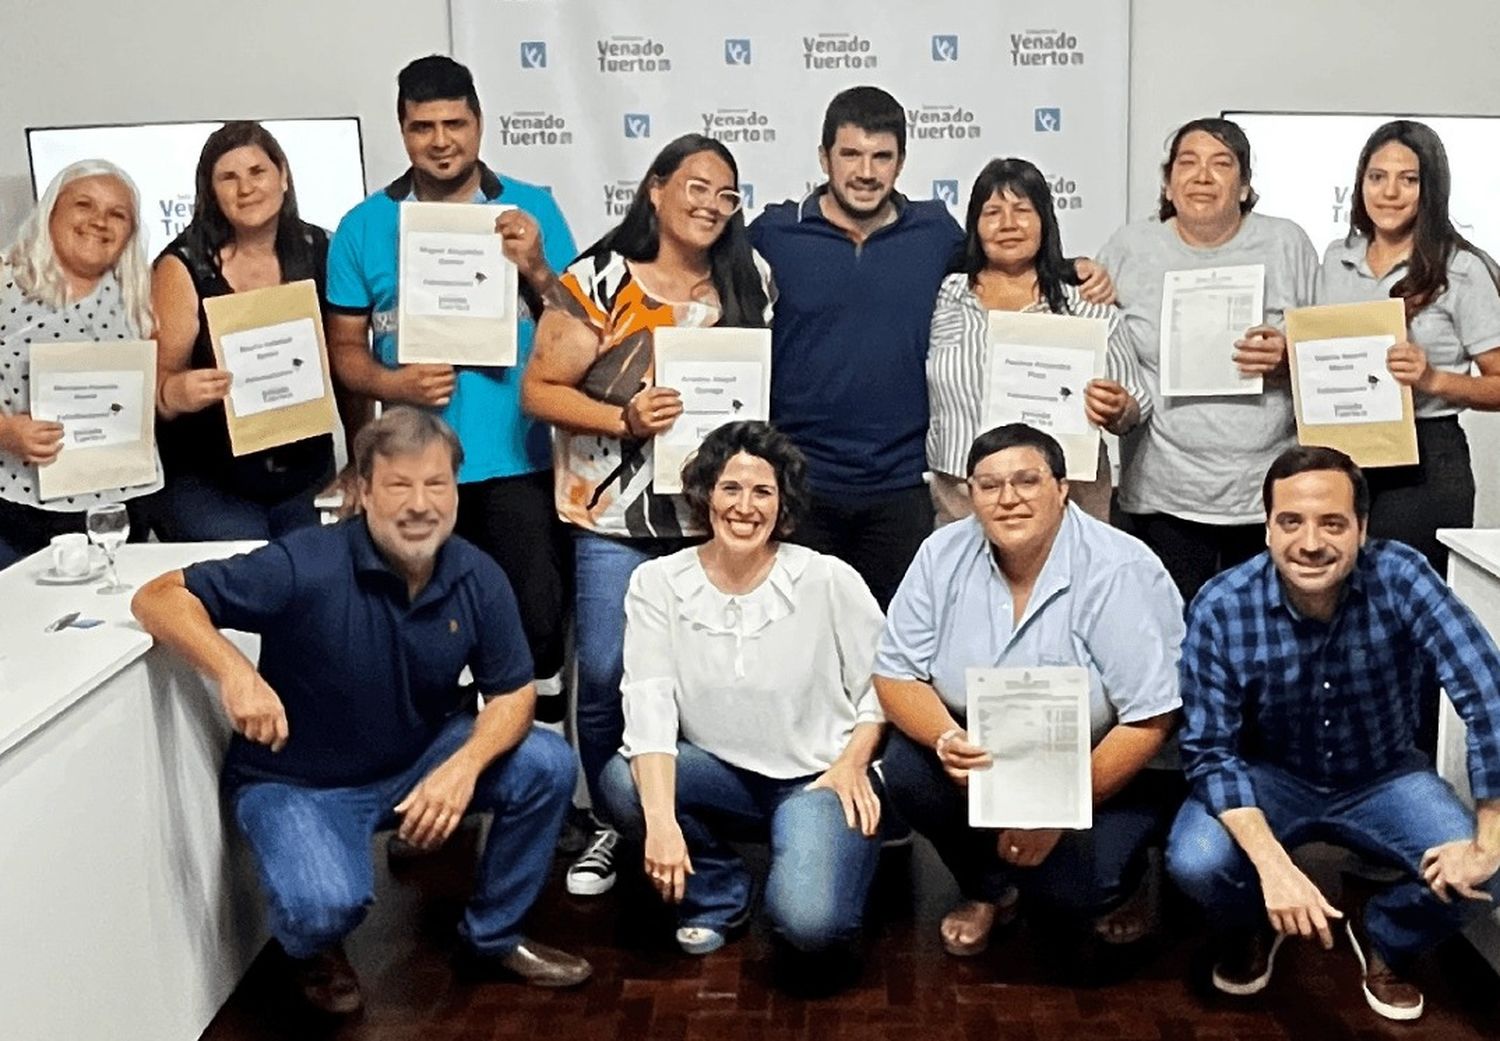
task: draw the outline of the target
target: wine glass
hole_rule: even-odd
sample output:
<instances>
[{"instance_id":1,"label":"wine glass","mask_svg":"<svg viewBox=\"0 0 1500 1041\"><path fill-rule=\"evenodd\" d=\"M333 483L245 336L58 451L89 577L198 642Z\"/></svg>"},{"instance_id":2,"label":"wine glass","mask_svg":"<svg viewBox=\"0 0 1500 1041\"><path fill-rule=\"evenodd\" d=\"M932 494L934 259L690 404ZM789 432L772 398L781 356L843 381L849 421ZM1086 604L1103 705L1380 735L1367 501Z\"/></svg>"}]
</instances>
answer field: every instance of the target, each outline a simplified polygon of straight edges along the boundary
<instances>
[{"instance_id":1,"label":"wine glass","mask_svg":"<svg viewBox=\"0 0 1500 1041\"><path fill-rule=\"evenodd\" d=\"M124 593L133 587L120 582L116 568L116 555L119 548L127 540L129 533L129 518L125 505L120 503L100 504L88 509L86 517L86 528L89 539L104 550L109 567L109 581L96 591L101 594L112 595Z\"/></svg>"}]
</instances>

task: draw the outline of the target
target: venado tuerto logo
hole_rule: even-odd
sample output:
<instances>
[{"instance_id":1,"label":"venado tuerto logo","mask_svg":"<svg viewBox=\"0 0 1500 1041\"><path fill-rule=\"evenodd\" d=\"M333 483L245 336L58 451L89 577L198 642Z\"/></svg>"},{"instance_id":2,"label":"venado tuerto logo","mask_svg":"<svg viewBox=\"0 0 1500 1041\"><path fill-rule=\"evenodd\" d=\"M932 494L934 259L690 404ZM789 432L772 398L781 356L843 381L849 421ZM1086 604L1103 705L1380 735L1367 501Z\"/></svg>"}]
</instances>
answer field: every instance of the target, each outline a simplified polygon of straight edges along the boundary
<instances>
[{"instance_id":1,"label":"venado tuerto logo","mask_svg":"<svg viewBox=\"0 0 1500 1041\"><path fill-rule=\"evenodd\" d=\"M650 37L617 35L597 40L598 66L601 73L631 74L669 72L672 68L672 62L663 45Z\"/></svg>"},{"instance_id":2,"label":"venado tuerto logo","mask_svg":"<svg viewBox=\"0 0 1500 1041\"><path fill-rule=\"evenodd\" d=\"M1009 35L1011 64L1016 67L1047 67L1084 65L1085 53L1079 48L1077 36L1060 30L1046 29L1042 30L1026 30Z\"/></svg>"},{"instance_id":3,"label":"venado tuerto logo","mask_svg":"<svg viewBox=\"0 0 1500 1041\"><path fill-rule=\"evenodd\" d=\"M630 205L638 186L636 182L629 180L618 180L602 184L602 188L605 217L617 219L623 217Z\"/></svg>"},{"instance_id":4,"label":"venado tuerto logo","mask_svg":"<svg viewBox=\"0 0 1500 1041\"><path fill-rule=\"evenodd\" d=\"M751 42L748 38L725 38L724 43L724 60L726 65L739 66L747 66L751 64L752 57Z\"/></svg>"},{"instance_id":5,"label":"venado tuerto logo","mask_svg":"<svg viewBox=\"0 0 1500 1041\"><path fill-rule=\"evenodd\" d=\"M1061 113L1060 108L1052 107L1034 109L1034 131L1038 133L1061 132L1062 128Z\"/></svg>"},{"instance_id":6,"label":"venado tuerto logo","mask_svg":"<svg viewBox=\"0 0 1500 1041\"><path fill-rule=\"evenodd\" d=\"M523 41L520 45L520 68L525 69L542 69L547 67L547 44L543 41Z\"/></svg>"},{"instance_id":7,"label":"venado tuerto logo","mask_svg":"<svg viewBox=\"0 0 1500 1041\"><path fill-rule=\"evenodd\" d=\"M624 136L628 139L648 139L651 135L651 118L649 114L641 113L625 113L623 119Z\"/></svg>"},{"instance_id":8,"label":"venado tuerto logo","mask_svg":"<svg viewBox=\"0 0 1500 1041\"><path fill-rule=\"evenodd\" d=\"M175 197L158 199L155 220L159 221L163 234L169 238L174 237L183 231L192 218L194 206L193 195L181 194Z\"/></svg>"},{"instance_id":9,"label":"venado tuerto logo","mask_svg":"<svg viewBox=\"0 0 1500 1041\"><path fill-rule=\"evenodd\" d=\"M1081 193L1077 182L1063 175L1045 175L1053 197L1055 209L1059 211L1076 211L1085 208L1084 197Z\"/></svg>"},{"instance_id":10,"label":"venado tuerto logo","mask_svg":"<svg viewBox=\"0 0 1500 1041\"><path fill-rule=\"evenodd\" d=\"M819 33L818 35L802 37L805 68L811 70L865 70L878 68L878 57L867 38L853 32Z\"/></svg>"},{"instance_id":11,"label":"venado tuerto logo","mask_svg":"<svg viewBox=\"0 0 1500 1041\"><path fill-rule=\"evenodd\" d=\"M975 140L982 137L982 129L973 111L957 104L927 104L919 107L906 109L908 137L920 140Z\"/></svg>"},{"instance_id":12,"label":"venado tuerto logo","mask_svg":"<svg viewBox=\"0 0 1500 1041\"><path fill-rule=\"evenodd\" d=\"M777 137L776 130L766 115L754 109L740 108L721 108L711 112L702 113L704 135L728 144L763 143L774 143Z\"/></svg>"},{"instance_id":13,"label":"venado tuerto logo","mask_svg":"<svg viewBox=\"0 0 1500 1041\"><path fill-rule=\"evenodd\" d=\"M945 35L932 35L931 40L931 59L935 62L957 62L959 55L959 37L955 34L947 34Z\"/></svg>"},{"instance_id":14,"label":"venado tuerto logo","mask_svg":"<svg viewBox=\"0 0 1500 1041\"><path fill-rule=\"evenodd\" d=\"M564 117L555 113L542 110L516 112L497 117L500 138L499 143L504 146L566 146L573 144L573 133Z\"/></svg>"},{"instance_id":15,"label":"venado tuerto logo","mask_svg":"<svg viewBox=\"0 0 1500 1041\"><path fill-rule=\"evenodd\" d=\"M959 182L955 179L941 179L932 181L932 198L943 203L951 208L957 208L959 204Z\"/></svg>"}]
</instances>

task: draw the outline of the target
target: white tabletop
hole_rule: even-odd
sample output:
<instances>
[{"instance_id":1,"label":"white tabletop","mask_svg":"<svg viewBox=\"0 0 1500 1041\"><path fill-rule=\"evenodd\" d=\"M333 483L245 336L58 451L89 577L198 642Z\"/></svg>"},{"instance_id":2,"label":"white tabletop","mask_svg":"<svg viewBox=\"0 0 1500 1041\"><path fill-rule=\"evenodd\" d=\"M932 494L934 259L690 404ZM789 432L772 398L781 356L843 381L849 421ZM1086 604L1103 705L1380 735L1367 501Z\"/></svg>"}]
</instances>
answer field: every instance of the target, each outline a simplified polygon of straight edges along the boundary
<instances>
[{"instance_id":1,"label":"white tabletop","mask_svg":"<svg viewBox=\"0 0 1500 1041\"><path fill-rule=\"evenodd\" d=\"M152 642L130 615L131 592L115 595L97 594L102 579L79 585L52 586L38 583L36 577L51 564L46 552L31 556L0 572L0 698L0 755L28 736L150 649ZM256 542L215 542L126 545L118 553L121 581L137 587L160 574L197 561L221 558L256 548ZM104 624L87 629L69 628L47 634L46 625L75 610L84 618L101 619Z\"/></svg>"},{"instance_id":2,"label":"white tabletop","mask_svg":"<svg viewBox=\"0 0 1500 1041\"><path fill-rule=\"evenodd\" d=\"M1500 579L1500 529L1439 529L1436 534L1439 541L1457 554Z\"/></svg>"}]
</instances>

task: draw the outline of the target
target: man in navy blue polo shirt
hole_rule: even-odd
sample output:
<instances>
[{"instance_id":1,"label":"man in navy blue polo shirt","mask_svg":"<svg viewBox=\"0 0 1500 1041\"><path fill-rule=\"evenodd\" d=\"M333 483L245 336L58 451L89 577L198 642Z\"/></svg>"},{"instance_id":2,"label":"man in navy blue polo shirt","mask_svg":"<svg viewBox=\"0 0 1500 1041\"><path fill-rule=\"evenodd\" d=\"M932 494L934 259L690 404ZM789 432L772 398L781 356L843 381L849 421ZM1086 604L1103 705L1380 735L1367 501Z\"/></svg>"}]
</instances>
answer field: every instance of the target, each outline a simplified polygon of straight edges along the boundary
<instances>
[{"instance_id":1,"label":"man in navy blue polo shirt","mask_svg":"<svg viewBox=\"0 0 1500 1041\"><path fill-rule=\"evenodd\" d=\"M328 263L329 351L336 378L350 391L371 399L434 409L457 433L465 449L457 532L489 553L505 571L517 598L542 694L556 693L563 660L571 552L553 508L550 435L545 425L534 423L519 409L520 375L532 348L535 316L560 288L555 273L572 261L576 250L572 234L549 190L492 172L479 158L482 113L470 70L447 56L433 55L412 61L398 76L397 113L411 168L389 185L368 197L343 218L330 244ZM515 207L496 212L503 253L518 266L522 316L518 326L518 362L509 368L397 363L399 205L406 199Z\"/></svg>"},{"instance_id":2,"label":"man in navy blue polo shirt","mask_svg":"<svg viewBox=\"0 0 1500 1041\"><path fill-rule=\"evenodd\" d=\"M226 795L257 861L273 933L295 963L299 988L310 1003L326 1012L353 1013L362 1003L358 981L340 946L374 901L370 836L387 827L417 848L433 849L449 838L467 811L492 811L495 820L481 854L476 888L460 924L468 968L516 975L543 986L580 984L590 973L588 962L523 938L519 925L543 886L574 783L574 757L561 737L533 727L532 663L509 584L493 560L453 533L462 450L454 433L431 413L398 406L361 431L354 446L362 514L335 526L304 529L244 556L200 564L156 578L138 593L132 606L143 627L214 680L235 732L222 774ZM262 636L259 669L219 632L222 627ZM486 702L481 710L460 692L459 677L467 666Z\"/></svg>"}]
</instances>

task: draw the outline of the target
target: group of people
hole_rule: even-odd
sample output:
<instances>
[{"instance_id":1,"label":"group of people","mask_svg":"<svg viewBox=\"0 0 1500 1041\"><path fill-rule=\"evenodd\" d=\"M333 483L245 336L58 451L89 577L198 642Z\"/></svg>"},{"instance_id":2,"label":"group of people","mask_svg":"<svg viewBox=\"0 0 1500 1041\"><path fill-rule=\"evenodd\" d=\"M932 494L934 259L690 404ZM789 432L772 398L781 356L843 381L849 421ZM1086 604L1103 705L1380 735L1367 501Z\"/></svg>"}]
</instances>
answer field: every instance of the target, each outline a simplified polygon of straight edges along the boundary
<instances>
[{"instance_id":1,"label":"group of people","mask_svg":"<svg viewBox=\"0 0 1500 1041\"><path fill-rule=\"evenodd\" d=\"M751 913L757 890L732 843L768 837L771 868L759 900L790 956L834 960L854 951L882 842L911 826L932 841L962 893L940 930L951 955L975 956L1019 909L1094 943L1130 945L1155 929L1162 867L1224 932L1214 985L1236 995L1262 990L1286 935L1332 941L1345 911L1371 1008L1392 1019L1421 1015L1410 962L1500 893L1500 652L1444 583L1436 528L1472 525L1474 485L1458 412L1500 406L1500 299L1494 263L1450 223L1446 156L1430 128L1402 120L1379 128L1358 157L1351 231L1319 259L1297 225L1254 212L1249 141L1232 121L1194 119L1171 137L1156 217L1122 227L1093 260L1066 258L1047 181L1026 159L996 159L979 172L961 228L942 203L900 195L907 117L894 97L869 85L840 92L827 107L818 154L827 180L802 200L770 205L747 227L734 157L720 141L689 133L655 157L621 223L580 254L552 195L481 163L482 110L467 68L435 55L412 62L398 76L397 117L412 167L325 232L300 220L285 154L260 125L227 123L204 144L193 221L148 268L129 176L106 162L75 163L50 185L0 269L0 566L73 529L95 501L122 501L163 540L269 539L264 549L161 576L133 604L143 627L215 680L236 734L224 768L226 802L256 857L272 927L312 1005L348 1013L362 998L341 944L374 899L369 836L386 827L417 850L440 846L471 810L494 813L461 929L466 968L561 987L588 979L587 962L522 935L521 922L543 887L578 774L568 743L531 725L538 695L559 690L570 630L576 664L575 742L598 828L565 881L579 897L611 889L621 848L637 849L651 887L677 909L676 943L692 955L720 948ZM312 500L334 477L330 436L236 458L222 416L231 378L213 364L204 299L307 278L317 282L351 458L341 484L355 517L320 527ZM966 669L1061 665L1089 673L1093 827L1082 831L971 828L964 786L991 758L966 732ZM1415 391L1420 464L1364 473L1336 451L1295 447L1283 317L1288 307L1392 297L1405 301L1409 338L1389 351L1390 373ZM503 369L397 363L399 207L405 200L500 204L494 229L520 277L519 361ZM60 451L61 427L27 416L27 345L38 341L156 338L160 477L151 485L43 502L34 475ZM1081 315L1109 322L1106 375L1085 389L1088 421L1122 437L1119 488L1102 448L1097 480L1069 482L1056 440L1019 423L984 430L980 383L989 310ZM653 333L663 326L770 328L773 340L771 420L719 427L684 465L681 495L653 490L653 441L683 413L678 391L655 383ZM1265 266L1265 306L1235 346L1240 372L1265 379L1260 395L1177 399L1160 393L1161 300L1169 271L1251 263ZM1336 907L1289 854L1322 835L1397 870L1401 878L1358 910ZM1421 747L1440 684L1467 721L1475 815L1433 771ZM218 629L261 633L260 662L248 661Z\"/></svg>"}]
</instances>

